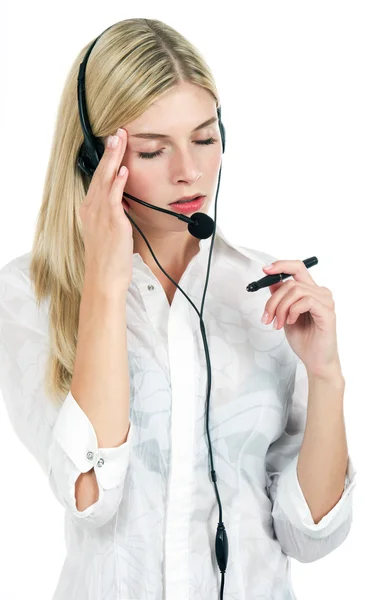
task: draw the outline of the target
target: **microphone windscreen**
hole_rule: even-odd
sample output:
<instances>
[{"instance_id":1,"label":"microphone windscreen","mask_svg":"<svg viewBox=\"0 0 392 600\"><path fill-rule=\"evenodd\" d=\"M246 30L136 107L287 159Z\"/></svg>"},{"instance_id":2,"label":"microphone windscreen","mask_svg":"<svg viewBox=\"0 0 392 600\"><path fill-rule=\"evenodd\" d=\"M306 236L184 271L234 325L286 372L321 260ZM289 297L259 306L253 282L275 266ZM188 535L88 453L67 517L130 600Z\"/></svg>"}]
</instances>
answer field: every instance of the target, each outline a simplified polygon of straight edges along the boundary
<instances>
[{"instance_id":1,"label":"microphone windscreen","mask_svg":"<svg viewBox=\"0 0 392 600\"><path fill-rule=\"evenodd\" d=\"M198 239L205 239L209 238L212 234L214 230L215 225L214 221L210 216L206 214L201 212L196 212L191 217L192 221L197 221L188 224L188 230L191 235Z\"/></svg>"}]
</instances>

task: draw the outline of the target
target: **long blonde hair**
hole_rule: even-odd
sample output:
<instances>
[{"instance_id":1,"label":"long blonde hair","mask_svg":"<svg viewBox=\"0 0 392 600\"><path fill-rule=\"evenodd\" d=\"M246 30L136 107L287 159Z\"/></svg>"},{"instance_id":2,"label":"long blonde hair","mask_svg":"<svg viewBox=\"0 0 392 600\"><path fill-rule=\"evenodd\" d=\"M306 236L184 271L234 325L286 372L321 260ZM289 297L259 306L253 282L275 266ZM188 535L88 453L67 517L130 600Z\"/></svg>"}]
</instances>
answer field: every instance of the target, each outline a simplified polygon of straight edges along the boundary
<instances>
[{"instance_id":1,"label":"long blonde hair","mask_svg":"<svg viewBox=\"0 0 392 600\"><path fill-rule=\"evenodd\" d=\"M45 378L45 391L53 402L61 404L70 390L76 353L79 312L84 280L84 249L79 208L87 193L89 183L79 169L76 162L83 138L78 111L77 94L77 78L80 64L93 39L77 55L66 79L60 102L44 185L42 202L38 216L31 254L30 274L38 307L44 298L49 297L49 321L50 351ZM198 85L211 93L219 107L220 101L211 71L202 56L193 45L174 29L159 20L136 18L120 21L103 33L90 54L86 70L86 93L88 114L94 135L102 139L142 114L160 95L184 81Z\"/></svg>"}]
</instances>

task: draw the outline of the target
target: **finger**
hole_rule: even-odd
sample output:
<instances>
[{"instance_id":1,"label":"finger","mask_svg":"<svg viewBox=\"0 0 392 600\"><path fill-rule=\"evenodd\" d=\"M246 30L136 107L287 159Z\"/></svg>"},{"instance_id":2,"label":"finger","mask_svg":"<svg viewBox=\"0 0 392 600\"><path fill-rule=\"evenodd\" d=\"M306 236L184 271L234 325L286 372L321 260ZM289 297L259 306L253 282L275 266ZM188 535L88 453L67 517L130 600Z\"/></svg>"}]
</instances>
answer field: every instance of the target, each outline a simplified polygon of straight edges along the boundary
<instances>
[{"instance_id":1,"label":"finger","mask_svg":"<svg viewBox=\"0 0 392 600\"><path fill-rule=\"evenodd\" d=\"M266 321L262 321L266 324L269 324L275 316L278 305L282 302L282 300L289 292L293 287L300 287L292 280L289 280L276 285L280 286L271 296L267 301L265 305L265 311L263 315L267 312L268 313L268 317Z\"/></svg>"},{"instance_id":2,"label":"finger","mask_svg":"<svg viewBox=\"0 0 392 600\"><path fill-rule=\"evenodd\" d=\"M112 186L117 177L118 172L123 159L127 144L127 137L126 133L123 129L119 128L114 136L109 136L106 141L106 145L104 153L94 174L97 174L96 183L100 190L106 197L109 195ZM110 146L110 141L115 142L114 146ZM101 194L97 194L97 198L101 198Z\"/></svg>"},{"instance_id":3,"label":"finger","mask_svg":"<svg viewBox=\"0 0 392 600\"><path fill-rule=\"evenodd\" d=\"M278 287L267 301L265 305L265 311L267 311L269 316L267 323L271 322L275 315L281 310L288 312L290 304L303 295L310 295L316 298L328 308L334 308L334 304L330 293L327 289L314 284L310 285L306 283L300 282L291 279L273 285Z\"/></svg>"},{"instance_id":4,"label":"finger","mask_svg":"<svg viewBox=\"0 0 392 600\"><path fill-rule=\"evenodd\" d=\"M263 323L268 324L272 322L275 316L278 324L278 328L283 325L291 310L292 306L302 298L307 297L313 298L328 310L334 310L333 300L331 301L330 296L325 294L323 289L318 286L310 285L289 280L289 281L282 283L282 289L277 290L266 303L262 319ZM268 317L265 321L265 313L268 313Z\"/></svg>"},{"instance_id":5,"label":"finger","mask_svg":"<svg viewBox=\"0 0 392 600\"><path fill-rule=\"evenodd\" d=\"M120 169L112 186L111 191L109 195L108 202L108 207L114 212L116 216L122 217L124 210L122 205L123 193L128 177L129 173L128 169L123 165Z\"/></svg>"},{"instance_id":6,"label":"finger","mask_svg":"<svg viewBox=\"0 0 392 600\"><path fill-rule=\"evenodd\" d=\"M292 275L296 281L311 284L315 284L315 283L303 261L299 260L278 260L271 263L271 268L268 269L264 266L263 269L268 275L273 274L278 274L283 273Z\"/></svg>"},{"instance_id":7,"label":"finger","mask_svg":"<svg viewBox=\"0 0 392 600\"><path fill-rule=\"evenodd\" d=\"M300 316L308 313L308 316L313 318L316 324L322 329L328 329L331 323L336 323L336 315L333 309L326 306L310 295L305 295L291 305L289 313L292 318L289 324L293 324ZM286 323L280 321L278 325L282 326Z\"/></svg>"},{"instance_id":8,"label":"finger","mask_svg":"<svg viewBox=\"0 0 392 600\"><path fill-rule=\"evenodd\" d=\"M290 286L290 289L284 295L280 302L273 308L271 308L270 313L270 321L276 316L275 328L279 329L282 325L283 326L290 311L292 306L296 304L299 300L303 298L311 295L309 289L310 288L305 288L294 283L294 286Z\"/></svg>"}]
</instances>

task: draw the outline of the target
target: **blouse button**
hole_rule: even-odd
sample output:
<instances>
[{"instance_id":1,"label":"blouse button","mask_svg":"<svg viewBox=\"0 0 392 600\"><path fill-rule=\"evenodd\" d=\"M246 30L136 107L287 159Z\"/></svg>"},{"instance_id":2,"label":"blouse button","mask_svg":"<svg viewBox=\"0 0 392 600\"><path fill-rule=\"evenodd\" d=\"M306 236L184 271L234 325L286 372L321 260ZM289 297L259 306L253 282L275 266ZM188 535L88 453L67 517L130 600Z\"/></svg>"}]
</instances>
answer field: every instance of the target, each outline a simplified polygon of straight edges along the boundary
<instances>
[{"instance_id":1,"label":"blouse button","mask_svg":"<svg viewBox=\"0 0 392 600\"><path fill-rule=\"evenodd\" d=\"M88 454L86 455L89 460L92 460L94 456L93 452L90 451L86 453Z\"/></svg>"},{"instance_id":2,"label":"blouse button","mask_svg":"<svg viewBox=\"0 0 392 600\"><path fill-rule=\"evenodd\" d=\"M102 458L100 458L97 463L97 466L100 467L104 464L104 459Z\"/></svg>"},{"instance_id":3,"label":"blouse button","mask_svg":"<svg viewBox=\"0 0 392 600\"><path fill-rule=\"evenodd\" d=\"M152 284L148 285L148 289L149 291L154 290L154 285L150 285Z\"/></svg>"}]
</instances>

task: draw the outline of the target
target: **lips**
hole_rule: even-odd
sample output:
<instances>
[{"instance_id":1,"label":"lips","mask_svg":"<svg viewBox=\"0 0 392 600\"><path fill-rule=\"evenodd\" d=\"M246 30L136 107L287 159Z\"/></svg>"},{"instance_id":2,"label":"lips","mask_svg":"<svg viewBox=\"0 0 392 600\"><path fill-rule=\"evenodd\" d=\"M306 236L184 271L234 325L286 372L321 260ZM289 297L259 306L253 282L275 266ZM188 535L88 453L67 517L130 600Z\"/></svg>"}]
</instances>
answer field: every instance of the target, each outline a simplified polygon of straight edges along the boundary
<instances>
[{"instance_id":1,"label":"lips","mask_svg":"<svg viewBox=\"0 0 392 600\"><path fill-rule=\"evenodd\" d=\"M201 203L205 202L206 196L204 195L198 195L200 196L196 196L190 200L184 201L176 201L169 204L178 207L184 206L185 207L189 207L193 206L196 207ZM129 203L128 202L128 201L123 198L122 201L122 205L124 209L125 209L127 213L131 208Z\"/></svg>"},{"instance_id":2,"label":"lips","mask_svg":"<svg viewBox=\"0 0 392 600\"><path fill-rule=\"evenodd\" d=\"M193 197L187 200L177 200L169 204L185 204L189 202L195 201L200 198L205 197L202 195L196 195L198 196L193 196Z\"/></svg>"},{"instance_id":3,"label":"lips","mask_svg":"<svg viewBox=\"0 0 392 600\"><path fill-rule=\"evenodd\" d=\"M171 203L172 208L177 212L186 214L194 212L200 211L206 200L206 196L198 196L196 199L181 203L177 202Z\"/></svg>"}]
</instances>

